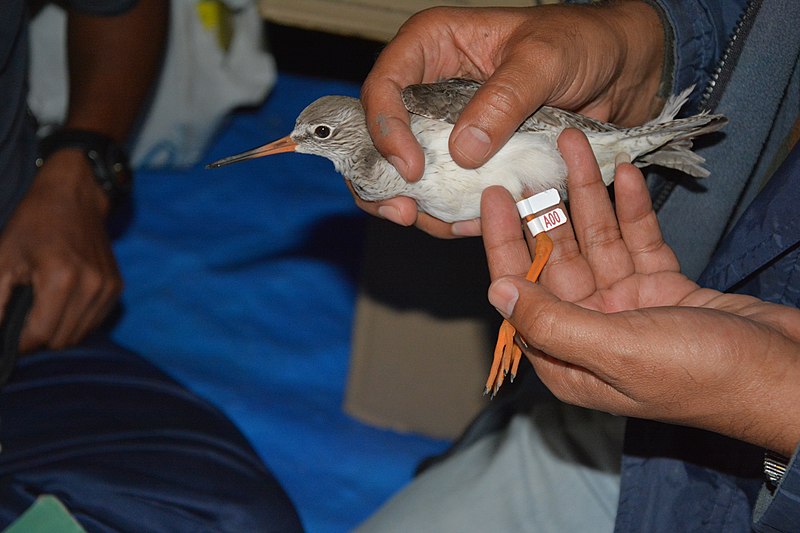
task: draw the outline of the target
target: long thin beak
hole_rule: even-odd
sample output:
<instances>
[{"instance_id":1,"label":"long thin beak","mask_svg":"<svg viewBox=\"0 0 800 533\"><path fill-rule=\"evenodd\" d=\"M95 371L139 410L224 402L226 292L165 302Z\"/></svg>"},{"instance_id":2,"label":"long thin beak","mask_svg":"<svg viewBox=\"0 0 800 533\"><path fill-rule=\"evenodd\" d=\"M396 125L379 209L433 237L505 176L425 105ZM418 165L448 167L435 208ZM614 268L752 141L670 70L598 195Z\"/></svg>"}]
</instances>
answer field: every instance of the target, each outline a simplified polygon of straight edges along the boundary
<instances>
[{"instance_id":1,"label":"long thin beak","mask_svg":"<svg viewBox=\"0 0 800 533\"><path fill-rule=\"evenodd\" d=\"M227 165L241 161L270 155L279 153L296 151L297 143L290 138L290 136L286 136L271 143L234 155L221 159L206 165L206 169L218 168Z\"/></svg>"}]
</instances>

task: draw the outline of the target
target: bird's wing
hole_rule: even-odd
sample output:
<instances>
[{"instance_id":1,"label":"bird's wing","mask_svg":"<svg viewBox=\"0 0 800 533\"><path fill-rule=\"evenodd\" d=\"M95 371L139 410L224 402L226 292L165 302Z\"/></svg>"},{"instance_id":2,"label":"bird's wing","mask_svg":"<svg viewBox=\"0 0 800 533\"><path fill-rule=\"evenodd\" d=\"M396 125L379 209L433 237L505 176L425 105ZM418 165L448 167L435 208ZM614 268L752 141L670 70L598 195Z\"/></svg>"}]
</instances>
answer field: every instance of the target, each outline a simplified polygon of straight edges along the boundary
<instances>
[{"instance_id":1,"label":"bird's wing","mask_svg":"<svg viewBox=\"0 0 800 533\"><path fill-rule=\"evenodd\" d=\"M402 99L407 110L411 113L432 119L441 120L454 124L467 104L471 99L481 84L472 80L456 78L436 83L411 85L402 90Z\"/></svg>"},{"instance_id":2,"label":"bird's wing","mask_svg":"<svg viewBox=\"0 0 800 533\"><path fill-rule=\"evenodd\" d=\"M413 114L454 124L467 104L481 85L480 82L459 78L453 78L442 82L410 85L402 91L402 99L407 110ZM612 124L600 121L572 112L548 106L544 106L524 121L518 131L530 132L560 130L566 127L575 127L587 132L603 132L616 131L618 128Z\"/></svg>"},{"instance_id":3,"label":"bird's wing","mask_svg":"<svg viewBox=\"0 0 800 533\"><path fill-rule=\"evenodd\" d=\"M617 131L619 128L610 123L601 121L576 113L548 106L542 106L539 110L523 122L518 131L530 132L568 128L577 128L585 132L606 132Z\"/></svg>"}]
</instances>

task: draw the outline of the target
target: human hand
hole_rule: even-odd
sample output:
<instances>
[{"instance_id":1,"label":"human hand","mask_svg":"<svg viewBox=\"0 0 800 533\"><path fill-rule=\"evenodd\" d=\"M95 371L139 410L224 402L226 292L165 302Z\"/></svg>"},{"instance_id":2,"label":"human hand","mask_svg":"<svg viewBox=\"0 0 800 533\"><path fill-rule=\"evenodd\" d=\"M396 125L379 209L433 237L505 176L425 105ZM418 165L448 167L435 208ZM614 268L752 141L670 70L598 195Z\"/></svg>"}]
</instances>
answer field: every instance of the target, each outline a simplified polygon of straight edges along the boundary
<instances>
[{"instance_id":1,"label":"human hand","mask_svg":"<svg viewBox=\"0 0 800 533\"><path fill-rule=\"evenodd\" d=\"M381 54L362 87L361 99L365 109L368 127L376 146L409 182L418 180L424 171L424 155L409 128L409 119L400 95L403 88L411 84L432 82L454 77L464 77L485 82L456 123L448 143L454 160L466 169L480 166L501 148L523 121L545 103L625 125L641 124L653 115L659 106L656 95L661 78L663 58L663 31L655 9L642 2L620 2L598 7L556 5L517 9L480 8L476 9L439 8L423 11L407 21ZM412 199L398 198L370 205L358 203L369 212L403 225L417 224L443 237L477 232L477 223L453 230L443 223L433 225L427 215L419 215Z\"/></svg>"},{"instance_id":2,"label":"human hand","mask_svg":"<svg viewBox=\"0 0 800 533\"><path fill-rule=\"evenodd\" d=\"M484 195L482 215L484 237L493 281L489 291L490 301L517 329L529 347L524 350L544 383L563 401L617 414L652 419L707 429L791 455L800 440L800 418L795 415L800 396L800 311L749 297L704 289L680 274L674 254L664 242L640 171L628 163L618 166L615 183L616 217L584 135L568 129L558 141L567 165L571 223L551 231L555 250L537 286L522 279L530 260L512 200L504 190L490 189Z\"/></svg>"},{"instance_id":3,"label":"human hand","mask_svg":"<svg viewBox=\"0 0 800 533\"><path fill-rule=\"evenodd\" d=\"M62 150L53 154L41 168L27 194L17 208L0 236L0 309L4 308L14 285L28 283L34 286L34 302L20 337L20 351L29 351L43 347L58 349L77 343L89 332L103 321L114 306L121 291L122 283L103 222L109 207L107 197L95 183L85 156L77 150Z\"/></svg>"},{"instance_id":4,"label":"human hand","mask_svg":"<svg viewBox=\"0 0 800 533\"><path fill-rule=\"evenodd\" d=\"M477 236L481 234L480 219L467 220L448 223L422 212L418 212L415 200L409 197L401 196L378 202L371 202L361 199L354 190L350 181L345 179L345 183L350 190L357 205L366 212L376 217L385 219L403 226L409 226L413 225L431 235L443 239L462 237Z\"/></svg>"}]
</instances>

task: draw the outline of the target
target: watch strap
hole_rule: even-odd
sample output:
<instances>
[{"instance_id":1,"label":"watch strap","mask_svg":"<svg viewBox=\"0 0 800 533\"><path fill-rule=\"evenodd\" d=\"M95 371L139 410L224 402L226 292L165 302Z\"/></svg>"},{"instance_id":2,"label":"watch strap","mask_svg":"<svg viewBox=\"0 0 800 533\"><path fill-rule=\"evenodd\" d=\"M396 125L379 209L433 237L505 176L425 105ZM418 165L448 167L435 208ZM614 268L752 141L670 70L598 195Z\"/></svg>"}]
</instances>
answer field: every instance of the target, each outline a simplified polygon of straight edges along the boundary
<instances>
[{"instance_id":1,"label":"watch strap","mask_svg":"<svg viewBox=\"0 0 800 533\"><path fill-rule=\"evenodd\" d=\"M115 204L129 195L132 187L132 177L129 165L129 160L125 149L115 140L109 136L90 130L74 129L67 128L57 130L43 138L39 144L39 157L36 164L40 166L57 150L72 148L82 150L89 161L97 183Z\"/></svg>"},{"instance_id":2,"label":"watch strap","mask_svg":"<svg viewBox=\"0 0 800 533\"><path fill-rule=\"evenodd\" d=\"M764 456L764 468L765 482L770 492L774 493L784 476L789 462L789 458L767 449Z\"/></svg>"}]
</instances>

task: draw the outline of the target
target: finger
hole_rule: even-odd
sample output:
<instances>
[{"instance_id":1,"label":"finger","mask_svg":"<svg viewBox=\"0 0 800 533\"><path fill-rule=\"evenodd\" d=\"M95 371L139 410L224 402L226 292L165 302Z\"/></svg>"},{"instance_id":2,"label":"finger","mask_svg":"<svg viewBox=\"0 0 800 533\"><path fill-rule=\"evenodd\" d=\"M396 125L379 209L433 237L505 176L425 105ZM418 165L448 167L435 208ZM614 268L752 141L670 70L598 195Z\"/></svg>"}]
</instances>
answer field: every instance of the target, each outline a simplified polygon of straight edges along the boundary
<instances>
[{"instance_id":1,"label":"finger","mask_svg":"<svg viewBox=\"0 0 800 533\"><path fill-rule=\"evenodd\" d=\"M48 346L53 349L61 349L70 345L73 338L82 336L87 329L86 319L95 314L94 304L95 297L85 294L85 292L80 286L76 286L73 291L70 292L62 314L47 343Z\"/></svg>"},{"instance_id":2,"label":"finger","mask_svg":"<svg viewBox=\"0 0 800 533\"><path fill-rule=\"evenodd\" d=\"M667 271L680 272L680 266L674 253L663 239L658 222L643 175L639 169L630 164L622 164L616 167L615 182L616 208L620 231L634 264L637 272L646 274Z\"/></svg>"},{"instance_id":3,"label":"finger","mask_svg":"<svg viewBox=\"0 0 800 533\"><path fill-rule=\"evenodd\" d=\"M627 338L619 327L625 321L618 321L613 329L609 315L587 309L560 299L539 284L532 284L520 277L507 276L495 280L491 285L488 293L490 302L500 313L512 323L529 346L565 363L586 369L605 381L609 381L621 370L618 360L608 354L609 335L618 333Z\"/></svg>"},{"instance_id":4,"label":"finger","mask_svg":"<svg viewBox=\"0 0 800 533\"><path fill-rule=\"evenodd\" d=\"M591 271L580 251L569 217L568 216L565 223L547 232L548 235L553 242L553 249L540 277L540 281L558 297L570 301L576 301L586 297L594 291L594 282ZM536 238L525 225L525 236L530 250L534 251L536 244ZM557 205L564 213L568 212L563 201Z\"/></svg>"},{"instance_id":5,"label":"finger","mask_svg":"<svg viewBox=\"0 0 800 533\"><path fill-rule=\"evenodd\" d=\"M461 114L452 131L449 143L450 152L455 162L465 168L476 168L482 165L498 151L506 143L523 121L544 103L549 94L546 83L530 83L530 71L527 67L529 62L506 60L478 90Z\"/></svg>"},{"instance_id":6,"label":"finger","mask_svg":"<svg viewBox=\"0 0 800 533\"><path fill-rule=\"evenodd\" d=\"M424 157L421 147L409 128L409 115L402 101L401 92L406 86L423 81L425 51L420 41L413 39L401 30L396 38L390 42L378 58L362 86L361 101L365 111L368 130L376 147L407 181L417 181L421 178L424 168Z\"/></svg>"},{"instance_id":7,"label":"finger","mask_svg":"<svg viewBox=\"0 0 800 533\"><path fill-rule=\"evenodd\" d=\"M122 281L115 264L104 261L99 270L84 270L81 275L80 282L73 292L65 312L51 339L51 344L55 347L63 347L76 344L103 321L116 303L122 287Z\"/></svg>"},{"instance_id":8,"label":"finger","mask_svg":"<svg viewBox=\"0 0 800 533\"><path fill-rule=\"evenodd\" d=\"M483 193L481 201L481 222L484 246L491 278L496 279L509 275L524 276L531 264L531 258L527 243L522 231L518 214L514 201L509 192L503 188L498 186L488 187Z\"/></svg>"},{"instance_id":9,"label":"finger","mask_svg":"<svg viewBox=\"0 0 800 533\"><path fill-rule=\"evenodd\" d=\"M450 239L475 236L481 236L480 220L478 219L453 223L448 223L424 213L420 212L414 225L419 229L434 237L442 239Z\"/></svg>"},{"instance_id":10,"label":"finger","mask_svg":"<svg viewBox=\"0 0 800 533\"><path fill-rule=\"evenodd\" d=\"M480 221L477 219L452 223L448 223L426 214L419 212L415 201L407 197L397 197L377 202L368 202L361 199L354 193L351 184L347 181L348 186L353 194L356 203L361 209L370 214L402 226L415 226L419 229L437 238L448 239L480 235Z\"/></svg>"},{"instance_id":11,"label":"finger","mask_svg":"<svg viewBox=\"0 0 800 533\"><path fill-rule=\"evenodd\" d=\"M636 405L633 401L611 385L589 370L583 367L568 363L538 350L529 350L526 354L540 380L559 400L570 404L613 413L629 412Z\"/></svg>"},{"instance_id":12,"label":"finger","mask_svg":"<svg viewBox=\"0 0 800 533\"><path fill-rule=\"evenodd\" d=\"M62 316L66 311L70 291L64 290L61 286L45 276L34 274L32 283L35 296L34 301L20 336L20 352L27 352L35 350L47 345L58 327Z\"/></svg>"},{"instance_id":13,"label":"finger","mask_svg":"<svg viewBox=\"0 0 800 533\"><path fill-rule=\"evenodd\" d=\"M566 223L547 232L553 242L553 250L540 278L541 283L561 299L572 302L583 300L595 292L596 288L592 271L585 257L581 254L569 216ZM563 202L559 206L563 211L568 212Z\"/></svg>"},{"instance_id":14,"label":"finger","mask_svg":"<svg viewBox=\"0 0 800 533\"><path fill-rule=\"evenodd\" d=\"M81 318L74 328L68 329L67 328L63 346L69 346L76 345L105 321L116 306L118 302L120 291L113 285L109 283L105 285L98 295L90 302ZM119 287L121 290L121 282Z\"/></svg>"},{"instance_id":15,"label":"finger","mask_svg":"<svg viewBox=\"0 0 800 533\"><path fill-rule=\"evenodd\" d=\"M413 199L406 197L397 197L377 202L366 201L360 198L356 193L350 181L346 179L344 180L354 199L357 206L369 214L381 218L385 219L402 226L410 226L414 224L418 216L418 211L416 203Z\"/></svg>"},{"instance_id":16,"label":"finger","mask_svg":"<svg viewBox=\"0 0 800 533\"><path fill-rule=\"evenodd\" d=\"M5 318L5 311L14 285L20 283L20 281L10 274L4 272L0 277L0 324Z\"/></svg>"},{"instance_id":17,"label":"finger","mask_svg":"<svg viewBox=\"0 0 800 533\"><path fill-rule=\"evenodd\" d=\"M621 236L614 211L606 187L601 178L596 159L584 134L576 129L567 129L559 136L558 145L566 164L568 173L568 190L570 202L572 224L582 253L585 257L593 273L597 288L602 289L633 273L634 267Z\"/></svg>"},{"instance_id":18,"label":"finger","mask_svg":"<svg viewBox=\"0 0 800 533\"><path fill-rule=\"evenodd\" d=\"M451 233L457 237L473 237L482 235L482 230L480 217L474 219L455 222L451 225Z\"/></svg>"},{"instance_id":19,"label":"finger","mask_svg":"<svg viewBox=\"0 0 800 533\"><path fill-rule=\"evenodd\" d=\"M570 301L578 301L584 299L595 291L594 280L590 268L581 254L568 218L566 223L549 231L548 236L553 240L553 250L540 278L541 282L560 298ZM506 200L501 205L501 199L494 196L511 197L507 194L493 191L486 196L486 209L492 211L493 220L488 222L492 235L488 244L492 245L498 234L494 225L495 211L504 210L506 220L502 224L506 225L510 236L518 234L516 228L520 223L518 218L515 226L511 221L510 213L517 214L517 209ZM526 227L524 235L528 250L527 263L530 267L530 255L536 244L535 238ZM511 274L523 274L526 270L505 271L500 275ZM566 212L565 204L561 202L558 206ZM503 252L499 250L493 253L499 257Z\"/></svg>"}]
</instances>

